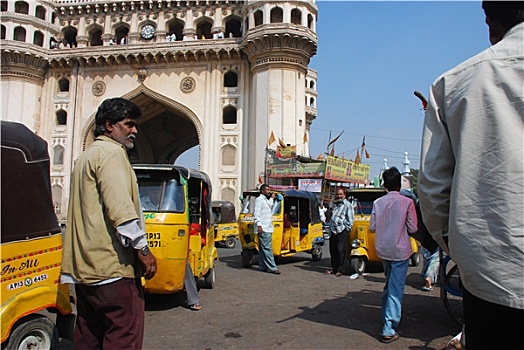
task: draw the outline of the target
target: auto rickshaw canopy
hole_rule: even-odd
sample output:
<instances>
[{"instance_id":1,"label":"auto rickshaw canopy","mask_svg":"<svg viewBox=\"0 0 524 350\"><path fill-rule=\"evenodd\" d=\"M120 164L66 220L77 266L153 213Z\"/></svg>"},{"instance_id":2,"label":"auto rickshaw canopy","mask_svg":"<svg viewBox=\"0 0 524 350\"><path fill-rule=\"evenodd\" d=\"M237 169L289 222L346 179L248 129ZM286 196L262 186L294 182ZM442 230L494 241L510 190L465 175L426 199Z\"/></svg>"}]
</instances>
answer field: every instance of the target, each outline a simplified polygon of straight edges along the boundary
<instances>
[{"instance_id":1,"label":"auto rickshaw canopy","mask_svg":"<svg viewBox=\"0 0 524 350\"><path fill-rule=\"evenodd\" d=\"M1 121L1 203L2 207L1 216L1 242L4 243L41 237L61 232L54 210L51 191L50 178L50 163L47 142L38 136L21 123Z\"/></svg>"},{"instance_id":2,"label":"auto rickshaw canopy","mask_svg":"<svg viewBox=\"0 0 524 350\"><path fill-rule=\"evenodd\" d=\"M218 223L229 223L236 222L237 220L236 214L235 207L233 203L229 201L212 201L212 206L213 210L215 209L219 209L220 211L220 222Z\"/></svg>"}]
</instances>

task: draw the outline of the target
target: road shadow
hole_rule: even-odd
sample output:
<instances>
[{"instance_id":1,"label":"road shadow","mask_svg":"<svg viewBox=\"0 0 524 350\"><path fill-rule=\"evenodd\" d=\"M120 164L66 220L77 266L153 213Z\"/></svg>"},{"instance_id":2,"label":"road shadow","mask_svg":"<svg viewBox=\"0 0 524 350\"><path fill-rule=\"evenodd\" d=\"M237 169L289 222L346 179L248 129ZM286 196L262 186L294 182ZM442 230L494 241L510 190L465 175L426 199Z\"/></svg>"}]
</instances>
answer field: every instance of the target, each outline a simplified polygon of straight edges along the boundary
<instances>
[{"instance_id":1,"label":"road shadow","mask_svg":"<svg viewBox=\"0 0 524 350\"><path fill-rule=\"evenodd\" d=\"M284 323L296 318L326 325L350 329L361 332L378 339L382 327L381 308L382 292L366 289L348 292L345 296L323 301L315 307L305 306L299 307L300 311L296 315L277 321L277 323ZM417 339L424 344L428 344L435 339L447 336L460 331L447 316L443 306L440 313L435 314L435 303L442 303L438 297L429 297L421 295L405 294L402 309L402 319L397 331L402 338ZM408 348L414 350L423 349L437 349L430 346L411 346ZM381 348L382 344L377 341L377 348Z\"/></svg>"},{"instance_id":2,"label":"road shadow","mask_svg":"<svg viewBox=\"0 0 524 350\"><path fill-rule=\"evenodd\" d=\"M186 292L185 291L172 294L145 294L145 311L162 311L181 307L183 308L187 308L187 301Z\"/></svg>"}]
</instances>

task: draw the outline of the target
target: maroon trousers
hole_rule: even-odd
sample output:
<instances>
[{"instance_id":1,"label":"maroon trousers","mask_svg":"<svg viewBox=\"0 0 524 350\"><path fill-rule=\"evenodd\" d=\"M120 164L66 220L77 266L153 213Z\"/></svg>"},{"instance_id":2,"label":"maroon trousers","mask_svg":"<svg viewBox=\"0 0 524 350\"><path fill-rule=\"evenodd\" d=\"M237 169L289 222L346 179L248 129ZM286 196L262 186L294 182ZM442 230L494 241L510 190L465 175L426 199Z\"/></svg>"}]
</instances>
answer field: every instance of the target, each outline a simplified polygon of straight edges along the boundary
<instances>
[{"instance_id":1,"label":"maroon trousers","mask_svg":"<svg viewBox=\"0 0 524 350\"><path fill-rule=\"evenodd\" d=\"M145 305L143 288L139 279L131 279L125 278L109 284L97 286L88 286L80 284L75 285L77 298L77 316L74 340L75 350L110 349L118 350L125 349L142 349L144 326L144 311Z\"/></svg>"}]
</instances>

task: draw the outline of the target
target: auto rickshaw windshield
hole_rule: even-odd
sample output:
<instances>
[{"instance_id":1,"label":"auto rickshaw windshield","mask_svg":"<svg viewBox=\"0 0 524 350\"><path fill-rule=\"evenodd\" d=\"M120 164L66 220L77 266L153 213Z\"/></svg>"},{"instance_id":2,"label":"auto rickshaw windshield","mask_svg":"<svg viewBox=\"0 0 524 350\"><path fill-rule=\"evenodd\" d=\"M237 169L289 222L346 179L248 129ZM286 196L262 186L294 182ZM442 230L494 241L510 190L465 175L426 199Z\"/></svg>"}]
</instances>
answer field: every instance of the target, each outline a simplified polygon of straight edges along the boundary
<instances>
[{"instance_id":1,"label":"auto rickshaw windshield","mask_svg":"<svg viewBox=\"0 0 524 350\"><path fill-rule=\"evenodd\" d=\"M174 212L181 213L185 211L184 188L175 179L159 180L151 180L139 179L139 188L141 204L144 211L163 212Z\"/></svg>"}]
</instances>

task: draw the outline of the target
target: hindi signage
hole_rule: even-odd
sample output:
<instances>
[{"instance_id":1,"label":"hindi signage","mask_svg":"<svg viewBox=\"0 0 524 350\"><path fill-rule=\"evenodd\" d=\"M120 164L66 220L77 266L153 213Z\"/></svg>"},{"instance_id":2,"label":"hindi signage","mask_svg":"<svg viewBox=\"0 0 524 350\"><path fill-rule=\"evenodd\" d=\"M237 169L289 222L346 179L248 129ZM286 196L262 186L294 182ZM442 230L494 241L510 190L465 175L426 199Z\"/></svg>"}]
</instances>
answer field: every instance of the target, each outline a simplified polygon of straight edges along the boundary
<instances>
[{"instance_id":1,"label":"hindi signage","mask_svg":"<svg viewBox=\"0 0 524 350\"><path fill-rule=\"evenodd\" d=\"M325 179L327 180L340 182L359 183L365 183L369 175L370 171L370 165L366 164L356 164L355 162L339 158L338 157L328 156L326 159L326 168Z\"/></svg>"}]
</instances>

